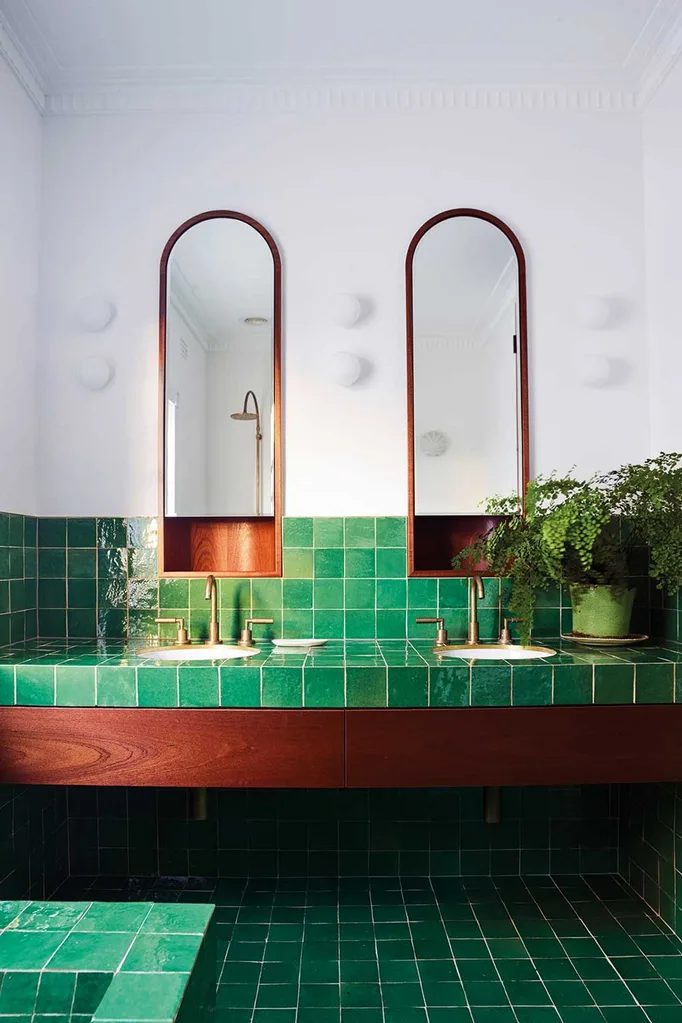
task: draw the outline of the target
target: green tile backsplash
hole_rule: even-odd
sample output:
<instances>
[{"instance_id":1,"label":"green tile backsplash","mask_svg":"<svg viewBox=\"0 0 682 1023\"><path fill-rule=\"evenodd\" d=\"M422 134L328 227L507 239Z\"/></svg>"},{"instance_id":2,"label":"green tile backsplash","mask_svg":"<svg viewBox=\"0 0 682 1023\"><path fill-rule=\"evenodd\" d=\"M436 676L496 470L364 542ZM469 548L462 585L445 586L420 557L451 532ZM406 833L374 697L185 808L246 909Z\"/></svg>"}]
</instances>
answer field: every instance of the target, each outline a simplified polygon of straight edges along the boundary
<instances>
[{"instance_id":1,"label":"green tile backsplash","mask_svg":"<svg viewBox=\"0 0 682 1023\"><path fill-rule=\"evenodd\" d=\"M37 635L37 590L36 585L37 563L37 521L35 517L14 514L0 513L0 645L32 638Z\"/></svg>"},{"instance_id":2,"label":"green tile backsplash","mask_svg":"<svg viewBox=\"0 0 682 1023\"><path fill-rule=\"evenodd\" d=\"M348 639L430 639L434 628L415 624L416 617L443 615L454 640L466 636L467 583L465 579L406 579L406 520L402 517L285 518L283 524L283 579L222 579L218 581L221 631L224 638L237 638L246 615L274 618L273 626L254 628L254 636L260 640L279 636ZM156 634L155 616L185 616L194 639L206 638L209 614L202 580L158 579L156 561L157 530L156 519L115 519L51 518L38 521L38 629L40 637L145 637ZM482 637L492 639L499 635L504 592L498 579L488 579L480 611ZM565 611L559 591L548 595L537 615L536 636L558 636ZM164 627L169 638L173 629Z\"/></svg>"},{"instance_id":3,"label":"green tile backsplash","mask_svg":"<svg viewBox=\"0 0 682 1023\"><path fill-rule=\"evenodd\" d=\"M68 876L67 792L63 787L23 786L2 785L0 791L0 898L28 898L39 899L48 897Z\"/></svg>"}]
</instances>

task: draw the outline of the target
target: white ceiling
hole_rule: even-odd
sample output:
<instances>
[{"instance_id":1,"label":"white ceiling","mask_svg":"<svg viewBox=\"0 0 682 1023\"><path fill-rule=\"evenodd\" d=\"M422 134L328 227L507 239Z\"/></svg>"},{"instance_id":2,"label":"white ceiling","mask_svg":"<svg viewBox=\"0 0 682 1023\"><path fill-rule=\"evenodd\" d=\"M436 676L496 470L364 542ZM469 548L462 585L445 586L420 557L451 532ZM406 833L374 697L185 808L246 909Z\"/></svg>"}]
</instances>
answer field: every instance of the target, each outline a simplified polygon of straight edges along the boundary
<instances>
[{"instance_id":1,"label":"white ceiling","mask_svg":"<svg viewBox=\"0 0 682 1023\"><path fill-rule=\"evenodd\" d=\"M198 84L234 82L411 81L487 85L595 86L638 91L650 70L669 50L680 29L681 0L381 0L179 0L0 0L0 13L9 45L13 44L47 95L116 86Z\"/></svg>"}]
</instances>

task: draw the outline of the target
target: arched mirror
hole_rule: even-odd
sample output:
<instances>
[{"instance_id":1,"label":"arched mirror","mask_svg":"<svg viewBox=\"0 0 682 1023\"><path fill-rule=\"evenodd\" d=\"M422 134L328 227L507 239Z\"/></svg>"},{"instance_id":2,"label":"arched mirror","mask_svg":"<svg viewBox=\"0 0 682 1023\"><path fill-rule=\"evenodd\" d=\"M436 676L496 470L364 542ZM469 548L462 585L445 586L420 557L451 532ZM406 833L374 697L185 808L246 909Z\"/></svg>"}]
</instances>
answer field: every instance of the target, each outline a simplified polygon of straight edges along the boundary
<instances>
[{"instance_id":1,"label":"arched mirror","mask_svg":"<svg viewBox=\"0 0 682 1023\"><path fill-rule=\"evenodd\" d=\"M406 270L407 302L409 459L409 572L414 575L452 574L451 558L489 523L482 511L487 499L497 494L524 493L529 471L526 299L525 264L522 248L514 233L496 217L474 209L451 210L433 217L417 232L408 251Z\"/></svg>"},{"instance_id":2,"label":"arched mirror","mask_svg":"<svg viewBox=\"0 0 682 1023\"><path fill-rule=\"evenodd\" d=\"M165 248L161 262L160 359L162 466L161 496L162 514L161 572L169 574L278 575L281 568L280 445L280 292L281 262L275 242L262 225L248 216L230 211L213 211L192 218L175 231Z\"/></svg>"}]
</instances>

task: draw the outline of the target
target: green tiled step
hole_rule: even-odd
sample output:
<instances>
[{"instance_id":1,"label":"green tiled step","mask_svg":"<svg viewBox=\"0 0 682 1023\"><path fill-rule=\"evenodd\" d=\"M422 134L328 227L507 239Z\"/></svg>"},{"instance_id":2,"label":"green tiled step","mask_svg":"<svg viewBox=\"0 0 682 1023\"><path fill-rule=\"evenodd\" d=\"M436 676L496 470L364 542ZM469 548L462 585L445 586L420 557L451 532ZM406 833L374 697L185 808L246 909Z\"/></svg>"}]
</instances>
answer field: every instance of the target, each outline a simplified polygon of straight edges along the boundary
<instances>
[{"instance_id":1,"label":"green tiled step","mask_svg":"<svg viewBox=\"0 0 682 1023\"><path fill-rule=\"evenodd\" d=\"M18 644L0 651L0 704L47 706L230 707L475 707L674 703L679 697L681 651L676 645L623 648L611 651L593 651L573 644L546 641L559 652L552 660L532 664L500 660L474 664L446 661L433 654L429 641L331 641L324 647L283 654L268 643L261 643L258 656L220 662L157 662L137 656L140 642L41 640Z\"/></svg>"},{"instance_id":2,"label":"green tiled step","mask_svg":"<svg viewBox=\"0 0 682 1023\"><path fill-rule=\"evenodd\" d=\"M153 905L149 903L122 905L85 902L0 902L0 1018L75 1023L158 1020L170 1023L176 1020L198 958L202 955L213 907L202 905Z\"/></svg>"}]
</instances>

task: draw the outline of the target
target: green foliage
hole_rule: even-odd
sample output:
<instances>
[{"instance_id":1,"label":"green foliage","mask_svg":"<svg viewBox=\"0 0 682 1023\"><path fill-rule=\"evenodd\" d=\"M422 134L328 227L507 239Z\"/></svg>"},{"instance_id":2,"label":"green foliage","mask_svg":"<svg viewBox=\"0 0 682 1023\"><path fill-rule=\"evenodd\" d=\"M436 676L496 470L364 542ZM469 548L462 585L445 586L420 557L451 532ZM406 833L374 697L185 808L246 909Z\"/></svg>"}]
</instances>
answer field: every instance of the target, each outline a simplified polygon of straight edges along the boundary
<instances>
[{"instance_id":1,"label":"green foliage","mask_svg":"<svg viewBox=\"0 0 682 1023\"><path fill-rule=\"evenodd\" d=\"M510 577L509 611L523 620L520 630L522 642L529 642L538 594L553 584L576 586L607 585L623 591L627 588L628 560L635 546L649 548L649 573L659 588L674 593L682 584L682 454L663 453L642 463L626 465L605 474L597 474L587 480L577 480L573 474L542 476L528 483L523 508L518 496L492 498L486 504L486 514L502 517L500 523L474 541L452 560L456 569L485 560L491 573Z\"/></svg>"}]
</instances>

